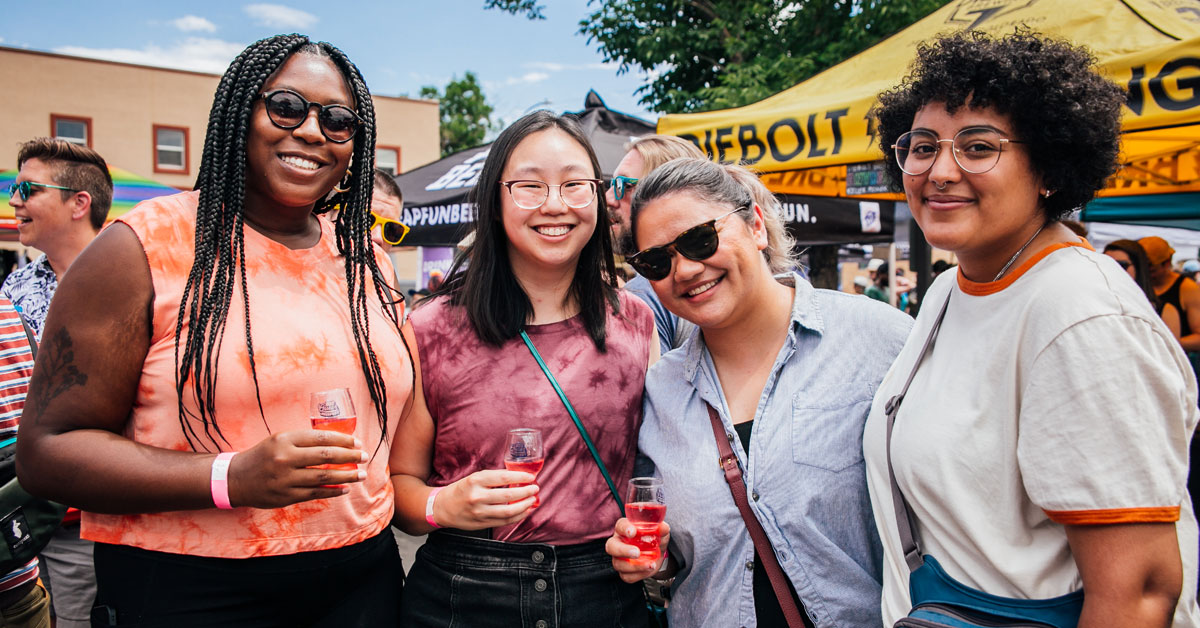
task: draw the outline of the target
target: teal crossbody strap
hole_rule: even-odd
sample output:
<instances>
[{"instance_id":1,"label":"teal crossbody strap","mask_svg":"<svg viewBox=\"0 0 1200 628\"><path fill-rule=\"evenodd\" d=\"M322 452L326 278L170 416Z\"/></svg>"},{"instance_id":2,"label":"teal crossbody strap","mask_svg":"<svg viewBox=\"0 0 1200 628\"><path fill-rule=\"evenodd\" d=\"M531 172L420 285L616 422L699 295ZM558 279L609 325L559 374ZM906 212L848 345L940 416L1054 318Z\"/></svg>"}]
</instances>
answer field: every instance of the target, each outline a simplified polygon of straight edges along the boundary
<instances>
[{"instance_id":1,"label":"teal crossbody strap","mask_svg":"<svg viewBox=\"0 0 1200 628\"><path fill-rule=\"evenodd\" d=\"M520 336L554 389L568 412L600 472L604 478L613 497L619 509L624 513L624 504L614 483L594 444L590 438L586 430L568 399L525 331L521 329Z\"/></svg>"}]
</instances>

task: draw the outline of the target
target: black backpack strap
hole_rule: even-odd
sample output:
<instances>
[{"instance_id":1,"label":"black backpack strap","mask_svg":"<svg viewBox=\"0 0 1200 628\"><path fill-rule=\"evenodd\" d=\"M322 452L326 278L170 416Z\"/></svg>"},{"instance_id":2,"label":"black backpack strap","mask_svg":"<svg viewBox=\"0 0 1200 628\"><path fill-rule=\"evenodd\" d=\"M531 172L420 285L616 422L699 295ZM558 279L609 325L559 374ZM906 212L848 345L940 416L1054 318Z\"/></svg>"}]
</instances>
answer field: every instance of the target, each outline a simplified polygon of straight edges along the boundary
<instances>
[{"instance_id":1,"label":"black backpack strap","mask_svg":"<svg viewBox=\"0 0 1200 628\"><path fill-rule=\"evenodd\" d=\"M36 361L36 357L38 349L38 342L32 329L22 314L18 311L18 316L20 319L28 340L32 356Z\"/></svg>"}]
</instances>

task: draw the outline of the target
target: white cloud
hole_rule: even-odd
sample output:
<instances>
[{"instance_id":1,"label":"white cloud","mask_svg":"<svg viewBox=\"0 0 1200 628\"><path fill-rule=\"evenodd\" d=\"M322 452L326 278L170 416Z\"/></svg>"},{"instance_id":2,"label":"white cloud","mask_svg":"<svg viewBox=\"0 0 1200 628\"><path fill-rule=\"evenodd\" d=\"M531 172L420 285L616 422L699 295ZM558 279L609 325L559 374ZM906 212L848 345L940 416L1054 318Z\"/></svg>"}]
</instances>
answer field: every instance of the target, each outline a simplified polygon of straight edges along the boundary
<instances>
[{"instance_id":1,"label":"white cloud","mask_svg":"<svg viewBox=\"0 0 1200 628\"><path fill-rule=\"evenodd\" d=\"M619 64L614 62L575 64L566 64L554 62L527 62L522 67L550 72L558 72L570 70L615 70L619 68Z\"/></svg>"},{"instance_id":2,"label":"white cloud","mask_svg":"<svg viewBox=\"0 0 1200 628\"><path fill-rule=\"evenodd\" d=\"M525 84L535 84L546 80L550 78L550 74L543 72L529 72L519 76L511 76L502 81L483 81L482 84L486 91L492 91L499 88Z\"/></svg>"},{"instance_id":3,"label":"white cloud","mask_svg":"<svg viewBox=\"0 0 1200 628\"><path fill-rule=\"evenodd\" d=\"M244 49L245 44L200 37L188 37L184 41L165 47L150 44L140 49L118 48L89 48L74 46L65 46L52 49L57 53L129 63L222 74L233 58Z\"/></svg>"},{"instance_id":4,"label":"white cloud","mask_svg":"<svg viewBox=\"0 0 1200 628\"><path fill-rule=\"evenodd\" d=\"M171 24L181 31L190 32L198 31L215 32L217 29L215 24L209 20L202 17L189 14L171 21Z\"/></svg>"},{"instance_id":5,"label":"white cloud","mask_svg":"<svg viewBox=\"0 0 1200 628\"><path fill-rule=\"evenodd\" d=\"M318 18L314 15L301 10L282 5L261 3L245 5L242 9L261 25L274 28L297 29L307 29L318 23Z\"/></svg>"}]
</instances>

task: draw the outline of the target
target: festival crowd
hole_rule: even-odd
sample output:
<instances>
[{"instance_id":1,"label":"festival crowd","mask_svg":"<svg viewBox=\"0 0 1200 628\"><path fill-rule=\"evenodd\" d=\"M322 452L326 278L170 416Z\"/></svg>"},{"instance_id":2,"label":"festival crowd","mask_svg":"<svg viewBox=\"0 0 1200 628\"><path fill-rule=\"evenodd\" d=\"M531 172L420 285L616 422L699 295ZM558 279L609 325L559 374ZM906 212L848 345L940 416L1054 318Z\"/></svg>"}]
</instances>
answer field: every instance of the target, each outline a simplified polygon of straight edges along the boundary
<instances>
[{"instance_id":1,"label":"festival crowd","mask_svg":"<svg viewBox=\"0 0 1200 628\"><path fill-rule=\"evenodd\" d=\"M9 562L0 584L0 626L50 626L75 626L582 627L1200 627L1196 596L1200 539L1188 487L1189 451L1199 412L1192 356L1200 352L1200 286L1172 267L1172 247L1160 238L1116 242L1100 253L1062 222L1116 171L1123 90L1100 75L1085 49L1022 30L1001 38L970 32L922 43L909 74L880 96L872 116L890 179L932 245L955 256L924 295L917 319L883 303L894 270L879 266L865 296L815 288L805 279L775 197L745 166L713 163L690 142L660 135L634 141L607 184L585 132L573 117L535 111L499 133L472 193L479 210L473 241L419 306L406 308L385 249L401 242L400 189L374 169L375 120L370 93L356 66L336 47L295 34L263 39L236 56L216 89L195 190L147 201L104 228L113 184L100 154L60 140L34 139L21 146L12 198L22 242L45 253L7 278L0 294L0 436L16 439L16 475L33 499L71 506L38 558ZM391 527L428 538L405 575ZM352 403L327 401L313 393L343 389ZM343 420L344 431L312 428L325 419Z\"/></svg>"}]
</instances>

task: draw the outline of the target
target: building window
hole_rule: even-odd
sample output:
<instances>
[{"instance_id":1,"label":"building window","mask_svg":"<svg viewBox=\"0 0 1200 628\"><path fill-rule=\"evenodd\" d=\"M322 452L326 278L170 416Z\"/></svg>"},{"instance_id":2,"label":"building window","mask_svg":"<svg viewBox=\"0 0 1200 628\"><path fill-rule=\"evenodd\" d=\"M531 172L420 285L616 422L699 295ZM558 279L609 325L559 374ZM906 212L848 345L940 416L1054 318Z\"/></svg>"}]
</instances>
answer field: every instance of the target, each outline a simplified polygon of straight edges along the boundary
<instances>
[{"instance_id":1,"label":"building window","mask_svg":"<svg viewBox=\"0 0 1200 628\"><path fill-rule=\"evenodd\" d=\"M92 142L91 131L91 118L63 116L51 113L51 135L55 138L90 147Z\"/></svg>"},{"instance_id":2,"label":"building window","mask_svg":"<svg viewBox=\"0 0 1200 628\"><path fill-rule=\"evenodd\" d=\"M399 173L400 161L400 147L387 147L377 146L375 164L377 168L386 172L391 175L395 175Z\"/></svg>"},{"instance_id":3,"label":"building window","mask_svg":"<svg viewBox=\"0 0 1200 628\"><path fill-rule=\"evenodd\" d=\"M184 174L188 173L188 129L183 127L177 127L153 125L154 145L154 172Z\"/></svg>"}]
</instances>

